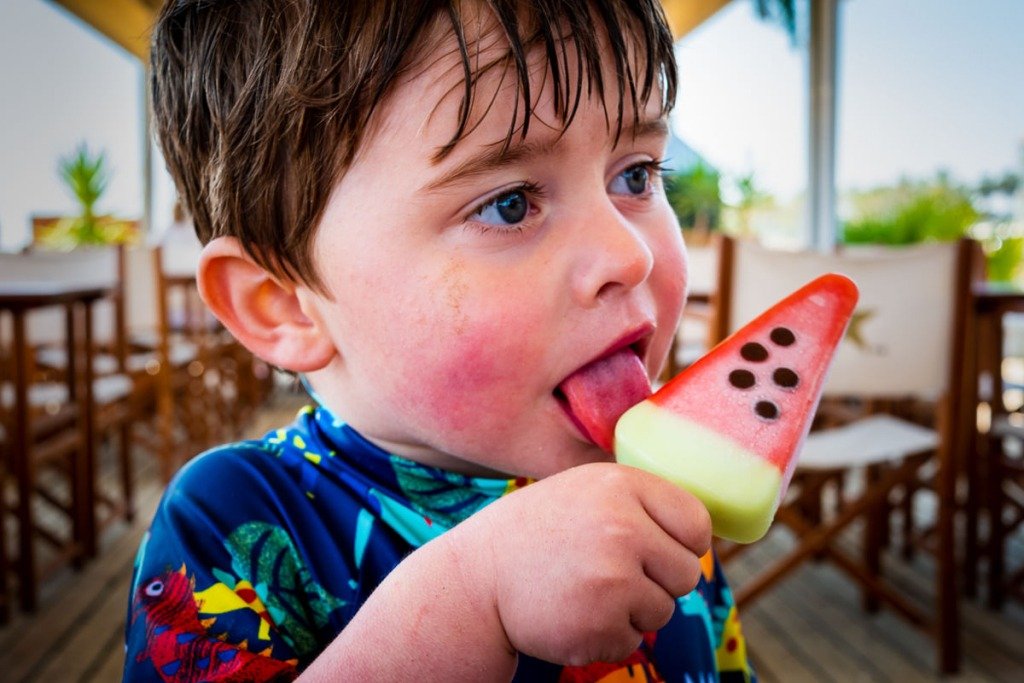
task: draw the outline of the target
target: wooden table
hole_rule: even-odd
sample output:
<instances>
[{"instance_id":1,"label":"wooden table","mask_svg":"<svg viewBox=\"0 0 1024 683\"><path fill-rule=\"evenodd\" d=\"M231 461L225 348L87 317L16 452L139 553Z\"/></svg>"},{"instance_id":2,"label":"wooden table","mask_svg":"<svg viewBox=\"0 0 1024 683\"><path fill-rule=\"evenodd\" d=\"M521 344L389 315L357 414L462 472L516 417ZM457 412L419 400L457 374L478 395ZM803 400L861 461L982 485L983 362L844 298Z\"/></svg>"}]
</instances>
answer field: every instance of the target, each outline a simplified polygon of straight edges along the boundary
<instances>
[{"instance_id":1,"label":"wooden table","mask_svg":"<svg viewBox=\"0 0 1024 683\"><path fill-rule=\"evenodd\" d=\"M74 560L96 556L96 544L94 489L95 450L92 385L92 303L112 293L110 286L43 282L0 281L0 312L10 313L12 320L12 367L14 394L10 436L11 468L18 485L17 513L19 532L19 555L18 568L20 601L23 609L29 611L35 609L38 586L33 542L31 504L33 494L31 413L28 393L30 381L28 376L29 344L26 328L26 317L29 311L46 307L60 306L66 310L66 340L68 355L69 398L77 405L82 444L82 458L75 458L76 506L73 533L77 547L73 549ZM6 595L6 575L4 577L1 592Z\"/></svg>"},{"instance_id":2,"label":"wooden table","mask_svg":"<svg viewBox=\"0 0 1024 683\"><path fill-rule=\"evenodd\" d=\"M974 437L965 450L966 458L964 470L968 479L969 491L965 503L967 525L965 542L964 585L965 592L972 597L977 593L979 556L986 553L979 538L979 520L981 507L993 484L989 480L993 470L987 434L980 434L976 428L977 419L974 411L979 402L990 402L992 420L1006 413L1003 397L1004 387L1002 376L1003 344L1004 339L1003 318L1008 313L1024 313L1024 289L1016 285L981 281L973 284L972 291L974 324L968 335L968 380L964 385L971 394L965 403L970 413L964 418L973 428L965 431ZM987 385L984 394L978 388L983 377ZM993 558L989 557L990 571Z\"/></svg>"}]
</instances>

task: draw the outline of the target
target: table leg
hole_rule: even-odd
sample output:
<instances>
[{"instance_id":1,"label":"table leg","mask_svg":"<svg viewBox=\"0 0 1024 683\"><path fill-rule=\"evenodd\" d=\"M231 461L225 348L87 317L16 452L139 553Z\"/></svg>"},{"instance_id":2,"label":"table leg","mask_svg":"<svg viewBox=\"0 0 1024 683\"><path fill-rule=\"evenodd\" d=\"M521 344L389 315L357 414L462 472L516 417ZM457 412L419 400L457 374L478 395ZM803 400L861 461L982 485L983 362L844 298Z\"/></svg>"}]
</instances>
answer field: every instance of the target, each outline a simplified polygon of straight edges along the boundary
<instances>
[{"instance_id":1,"label":"table leg","mask_svg":"<svg viewBox=\"0 0 1024 683\"><path fill-rule=\"evenodd\" d=\"M74 340L76 336L75 309L74 304L68 304L65 308L65 337L67 348L67 365L66 369L68 390L69 390L69 402L73 402L78 396L78 389L77 384L79 376L78 371L79 368L77 356L77 349L74 344Z\"/></svg>"},{"instance_id":2,"label":"table leg","mask_svg":"<svg viewBox=\"0 0 1024 683\"><path fill-rule=\"evenodd\" d=\"M96 453L95 410L93 390L94 378L92 352L92 301L84 303L82 307L83 321L79 350L82 355L79 366L82 370L82 379L80 392L83 420L83 438L84 442L82 463L76 474L80 479L81 503L80 515L83 528L83 550L86 558L96 558L98 547L96 517Z\"/></svg>"},{"instance_id":3,"label":"table leg","mask_svg":"<svg viewBox=\"0 0 1024 683\"><path fill-rule=\"evenodd\" d=\"M16 509L19 553L18 562L19 597L22 609L29 612L36 608L37 589L31 508L32 491L31 474L31 440L29 426L28 381L28 360L24 310L13 310L12 314L13 320L13 348L12 355L15 392L11 446L12 469L17 481L18 496Z\"/></svg>"},{"instance_id":4,"label":"table leg","mask_svg":"<svg viewBox=\"0 0 1024 683\"><path fill-rule=\"evenodd\" d=\"M975 312L975 323L966 337L964 379L965 400L962 418L963 436L958 452L963 453L963 469L967 482L967 493L964 503L965 529L963 564L963 591L966 597L976 597L978 585L978 564L980 560L979 521L982 491L981 460L984 452L982 440L986 436L978 433L979 380L984 369L980 357L982 350L987 348L985 331L981 328L990 320L985 313Z\"/></svg>"}]
</instances>

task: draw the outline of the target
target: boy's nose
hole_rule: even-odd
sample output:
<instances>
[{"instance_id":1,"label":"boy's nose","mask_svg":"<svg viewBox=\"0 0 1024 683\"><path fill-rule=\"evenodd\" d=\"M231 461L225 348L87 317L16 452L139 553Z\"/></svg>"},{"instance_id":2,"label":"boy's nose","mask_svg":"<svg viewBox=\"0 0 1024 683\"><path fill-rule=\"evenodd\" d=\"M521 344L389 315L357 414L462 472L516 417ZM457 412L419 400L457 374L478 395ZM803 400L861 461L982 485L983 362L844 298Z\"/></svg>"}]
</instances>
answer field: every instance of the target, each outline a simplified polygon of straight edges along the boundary
<instances>
[{"instance_id":1,"label":"boy's nose","mask_svg":"<svg viewBox=\"0 0 1024 683\"><path fill-rule=\"evenodd\" d=\"M628 222L608 199L593 208L581 222L580 239L584 247L579 250L573 287L575 297L580 305L587 307L596 305L617 292L628 291L646 281L653 267L654 255L647 238L639 227Z\"/></svg>"}]
</instances>

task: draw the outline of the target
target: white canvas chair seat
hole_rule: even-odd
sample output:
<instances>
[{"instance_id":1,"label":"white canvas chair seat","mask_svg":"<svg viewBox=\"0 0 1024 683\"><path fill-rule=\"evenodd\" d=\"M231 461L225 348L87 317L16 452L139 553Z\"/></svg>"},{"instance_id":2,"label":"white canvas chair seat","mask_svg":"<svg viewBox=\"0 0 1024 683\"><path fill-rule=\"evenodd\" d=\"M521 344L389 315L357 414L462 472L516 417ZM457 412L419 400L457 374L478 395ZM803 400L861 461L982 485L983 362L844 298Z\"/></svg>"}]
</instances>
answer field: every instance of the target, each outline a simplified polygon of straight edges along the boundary
<instances>
[{"instance_id":1,"label":"white canvas chair seat","mask_svg":"<svg viewBox=\"0 0 1024 683\"><path fill-rule=\"evenodd\" d=\"M901 460L907 456L935 450L939 446L940 437L937 431L885 414L875 414L843 426L812 432L808 436L798 461L798 469L805 470L851 469Z\"/></svg>"},{"instance_id":2,"label":"white canvas chair seat","mask_svg":"<svg viewBox=\"0 0 1024 683\"><path fill-rule=\"evenodd\" d=\"M67 367L67 353L65 348L47 347L37 350L35 357L37 366L62 370ZM132 374L136 374L150 370L154 363L159 363L158 356L155 352L129 353L125 359L125 371ZM98 377L120 373L119 362L116 356L106 353L98 353L93 356L93 371Z\"/></svg>"},{"instance_id":3,"label":"white canvas chair seat","mask_svg":"<svg viewBox=\"0 0 1024 683\"><path fill-rule=\"evenodd\" d=\"M110 375L97 378L93 384L93 394L94 402L98 404L107 404L126 399L130 396L133 390L133 381L125 375ZM30 386L28 392L29 404L34 407L55 409L69 402L69 392L67 384L62 382L39 382ZM14 386L6 382L0 385L0 402L6 410L12 408L14 403Z\"/></svg>"},{"instance_id":4,"label":"white canvas chair seat","mask_svg":"<svg viewBox=\"0 0 1024 683\"><path fill-rule=\"evenodd\" d=\"M176 340L170 344L168 354L169 362L172 367L179 367L187 364L199 358L199 349L196 344L189 342L180 340Z\"/></svg>"},{"instance_id":5,"label":"white canvas chair seat","mask_svg":"<svg viewBox=\"0 0 1024 683\"><path fill-rule=\"evenodd\" d=\"M172 367L179 367L198 358L200 350L197 344L188 340L172 334L167 341L169 362ZM132 335L132 343L144 348L158 348L161 342L158 333L142 332Z\"/></svg>"},{"instance_id":6,"label":"white canvas chair seat","mask_svg":"<svg viewBox=\"0 0 1024 683\"><path fill-rule=\"evenodd\" d=\"M137 353L129 353L125 359L125 371L131 374L146 372L153 373L159 364L159 354L154 350ZM171 344L169 350L169 360L172 366L179 367L198 359L198 349L195 344L185 341L178 341ZM67 368L67 353L65 348L45 347L37 351L35 356L37 364L44 367L62 369ZM114 355L102 353L93 356L93 370L97 377L119 373L118 360Z\"/></svg>"},{"instance_id":7,"label":"white canvas chair seat","mask_svg":"<svg viewBox=\"0 0 1024 683\"><path fill-rule=\"evenodd\" d=\"M791 488L776 517L776 523L794 532L797 542L734 590L738 604L748 603L813 556L829 559L864 590L865 605L872 609L883 603L935 636L941 672L955 673L960 662L956 589L954 584L953 515L955 511L955 449L960 445L958 417L961 413L962 364L973 247L969 242L925 244L906 247L847 247L833 253L771 251L753 243L723 239L712 338L720 340L799 287L824 273L839 272L853 279L861 295L846 334L838 348L824 387L824 396L845 405L864 405L866 410L851 421L810 432L798 461ZM936 552L936 608L929 611L892 588L883 576L882 553L889 542L890 513L898 502L903 508L904 538L914 538L911 496L931 489L939 499L934 548ZM933 429L882 411L910 402L933 406ZM858 520L863 520L864 546L858 557L836 542ZM723 548L725 558L742 549ZM839 497L824 494L833 488Z\"/></svg>"}]
</instances>

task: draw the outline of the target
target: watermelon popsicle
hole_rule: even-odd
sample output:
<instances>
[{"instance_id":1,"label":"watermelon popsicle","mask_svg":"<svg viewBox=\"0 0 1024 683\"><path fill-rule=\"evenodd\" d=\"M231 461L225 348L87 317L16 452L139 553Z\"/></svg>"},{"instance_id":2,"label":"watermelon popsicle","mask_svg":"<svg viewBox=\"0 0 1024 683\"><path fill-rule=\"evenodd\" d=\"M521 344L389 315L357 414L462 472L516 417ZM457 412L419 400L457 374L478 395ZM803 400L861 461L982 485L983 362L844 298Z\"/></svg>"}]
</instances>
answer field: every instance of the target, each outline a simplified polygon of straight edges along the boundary
<instances>
[{"instance_id":1,"label":"watermelon popsicle","mask_svg":"<svg viewBox=\"0 0 1024 683\"><path fill-rule=\"evenodd\" d=\"M792 475L799 452L820 399L827 371L859 297L854 283L843 275L829 274L816 279L785 298L729 337L651 396L625 411L614 428L614 451L619 462L648 470L673 482L697 496L709 510L715 535L739 542L751 542L765 535Z\"/></svg>"}]
</instances>

